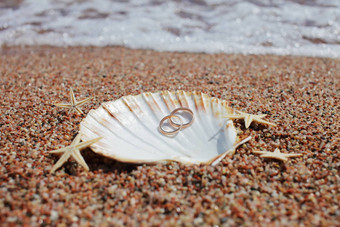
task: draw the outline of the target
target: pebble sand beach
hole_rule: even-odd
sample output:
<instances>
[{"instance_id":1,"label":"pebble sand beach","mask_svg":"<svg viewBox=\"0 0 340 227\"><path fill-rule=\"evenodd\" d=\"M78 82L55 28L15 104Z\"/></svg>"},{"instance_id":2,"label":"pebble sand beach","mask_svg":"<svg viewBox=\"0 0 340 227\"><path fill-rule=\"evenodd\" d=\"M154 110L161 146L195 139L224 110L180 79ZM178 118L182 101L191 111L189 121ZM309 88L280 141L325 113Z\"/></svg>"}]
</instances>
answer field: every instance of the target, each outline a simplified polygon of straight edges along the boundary
<instances>
[{"instance_id":1,"label":"pebble sand beach","mask_svg":"<svg viewBox=\"0 0 340 227\"><path fill-rule=\"evenodd\" d=\"M68 48L48 47L2 47L0 58L0 222L2 226L299 226L337 226L340 222L340 173L340 124L339 110L340 94L340 59L262 55L202 54L133 50L121 47L72 47ZM266 120L275 123L278 127L269 127L254 123L246 130L243 120L234 120L241 136L252 136L251 140L237 149L233 156L226 156L217 166L197 165L190 166L174 162L151 165L137 165L121 163L98 155L88 149L82 150L82 155L91 170L87 171L71 159L54 173L49 172L59 157L48 152L69 145L78 133L80 122L90 110L99 107L102 102L118 99L123 96L163 90L199 91L228 101L231 107L252 114L267 114ZM85 114L80 115L52 104L69 101L69 90L71 86L77 99L81 100L91 96L92 100L82 107ZM251 151L256 150L274 151L277 147L284 153L302 154L301 157L291 158L286 162L262 158Z\"/></svg>"}]
</instances>

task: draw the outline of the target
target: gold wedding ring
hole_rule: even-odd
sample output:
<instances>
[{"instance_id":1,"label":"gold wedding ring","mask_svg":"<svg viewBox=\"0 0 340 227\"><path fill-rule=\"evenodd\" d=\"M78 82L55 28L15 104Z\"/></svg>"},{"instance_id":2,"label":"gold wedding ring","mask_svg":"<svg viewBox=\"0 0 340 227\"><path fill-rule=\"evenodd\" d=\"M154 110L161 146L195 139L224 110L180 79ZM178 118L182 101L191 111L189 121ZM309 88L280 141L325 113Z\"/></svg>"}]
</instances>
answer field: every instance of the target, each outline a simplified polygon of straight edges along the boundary
<instances>
[{"instance_id":1,"label":"gold wedding ring","mask_svg":"<svg viewBox=\"0 0 340 227\"><path fill-rule=\"evenodd\" d=\"M180 122L182 122L182 119L179 117L175 115L169 115L165 117L160 121L159 128L160 133L161 133L166 136L173 136L177 134L182 128L182 123L178 125L175 126L175 127L170 123L172 118L176 118L179 119ZM169 121L168 121L170 125L174 128L176 129L173 131L167 131L162 128L163 123L167 120L169 119Z\"/></svg>"},{"instance_id":2,"label":"gold wedding ring","mask_svg":"<svg viewBox=\"0 0 340 227\"><path fill-rule=\"evenodd\" d=\"M160 121L159 128L160 133L161 133L166 136L173 136L177 134L181 130L188 127L193 124L194 118L193 112L189 109L184 107L179 107L181 108L177 108L170 113L171 114L165 117ZM183 124L183 121L181 117L180 116L184 114L178 112L186 112L190 114L191 116L191 118L187 123ZM163 124L167 119L168 121L168 122L171 127L175 129L174 131L167 131L162 128ZM173 119L175 118L176 120Z\"/></svg>"},{"instance_id":3,"label":"gold wedding ring","mask_svg":"<svg viewBox=\"0 0 340 227\"><path fill-rule=\"evenodd\" d=\"M193 113L189 108L182 107L178 108L174 110L170 113L170 116L176 116L181 115L177 113L181 111L189 113L191 116L191 120L184 124L183 125L183 120L182 122L181 120L182 124L177 124L179 123L174 122L170 117L169 122L173 127L177 128L181 125L182 127L182 129L184 129L192 125L194 121L194 117Z\"/></svg>"}]
</instances>

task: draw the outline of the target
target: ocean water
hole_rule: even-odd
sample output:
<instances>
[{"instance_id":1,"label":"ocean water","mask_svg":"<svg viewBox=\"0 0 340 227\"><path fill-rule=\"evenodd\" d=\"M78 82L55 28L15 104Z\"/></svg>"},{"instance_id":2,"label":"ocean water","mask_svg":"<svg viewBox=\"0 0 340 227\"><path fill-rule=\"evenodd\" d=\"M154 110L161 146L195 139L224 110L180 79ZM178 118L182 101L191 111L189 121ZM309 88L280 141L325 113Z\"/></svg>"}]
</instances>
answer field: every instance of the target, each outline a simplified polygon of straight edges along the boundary
<instances>
[{"instance_id":1,"label":"ocean water","mask_svg":"<svg viewBox=\"0 0 340 227\"><path fill-rule=\"evenodd\" d=\"M297 55L340 58L340 0L193 0L101 0L1 0L0 5L0 45L42 45L65 46L93 45L97 46L120 45L132 48L143 49L152 49L160 51L173 51L222 53Z\"/></svg>"}]
</instances>

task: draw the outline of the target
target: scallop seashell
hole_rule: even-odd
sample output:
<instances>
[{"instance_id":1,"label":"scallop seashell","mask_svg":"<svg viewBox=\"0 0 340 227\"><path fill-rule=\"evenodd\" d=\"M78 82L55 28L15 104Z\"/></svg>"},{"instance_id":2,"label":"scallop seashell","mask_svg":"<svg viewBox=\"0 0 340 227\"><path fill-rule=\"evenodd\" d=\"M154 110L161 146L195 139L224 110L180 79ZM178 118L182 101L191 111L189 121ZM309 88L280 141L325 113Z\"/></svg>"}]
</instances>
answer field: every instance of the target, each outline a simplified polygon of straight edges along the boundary
<instances>
[{"instance_id":1,"label":"scallop seashell","mask_svg":"<svg viewBox=\"0 0 340 227\"><path fill-rule=\"evenodd\" d=\"M232 121L222 117L224 115L233 113L233 109L229 108L226 102L220 99L211 97L203 93L197 92L173 91L164 91L155 93L146 92L135 96L125 96L117 100L103 103L98 109L92 110L88 113L87 117L81 122L80 129L81 139L85 141L99 137L103 137L100 141L90 146L95 153L124 162L135 163L152 163L162 161L176 161L189 164L198 164L203 163L215 165L228 153L232 153L237 146L249 140L250 138L241 141L238 137ZM194 120L193 124L182 130L174 137L168 137L161 134L158 128L161 120L175 109L181 107L186 107L193 111ZM178 116L182 118L186 116Z\"/></svg>"}]
</instances>

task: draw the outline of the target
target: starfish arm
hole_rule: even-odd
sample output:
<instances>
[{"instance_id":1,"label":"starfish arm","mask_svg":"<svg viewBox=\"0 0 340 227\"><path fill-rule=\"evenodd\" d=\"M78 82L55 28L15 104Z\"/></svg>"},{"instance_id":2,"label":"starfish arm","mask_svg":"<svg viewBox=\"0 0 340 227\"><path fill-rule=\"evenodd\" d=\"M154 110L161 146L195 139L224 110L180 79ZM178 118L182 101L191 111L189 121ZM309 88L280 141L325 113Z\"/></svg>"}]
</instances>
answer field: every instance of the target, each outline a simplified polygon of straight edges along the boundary
<instances>
[{"instance_id":1,"label":"starfish arm","mask_svg":"<svg viewBox=\"0 0 340 227\"><path fill-rule=\"evenodd\" d=\"M271 152L263 151L251 151L256 154L261 154L261 155L270 153Z\"/></svg>"},{"instance_id":2,"label":"starfish arm","mask_svg":"<svg viewBox=\"0 0 340 227\"><path fill-rule=\"evenodd\" d=\"M74 111L74 107L71 107L68 112L69 114Z\"/></svg>"},{"instance_id":3,"label":"starfish arm","mask_svg":"<svg viewBox=\"0 0 340 227\"><path fill-rule=\"evenodd\" d=\"M67 151L69 152L66 152L62 155L58 161L53 167L50 172L51 173L55 172L58 168L59 168L68 160L71 155L71 151Z\"/></svg>"},{"instance_id":4,"label":"starfish arm","mask_svg":"<svg viewBox=\"0 0 340 227\"><path fill-rule=\"evenodd\" d=\"M77 134L75 138L73 140L71 144L71 145L75 145L79 144L80 140L80 134Z\"/></svg>"},{"instance_id":5,"label":"starfish arm","mask_svg":"<svg viewBox=\"0 0 340 227\"><path fill-rule=\"evenodd\" d=\"M77 101L76 101L72 88L70 88L70 93L71 105L74 106L75 105Z\"/></svg>"},{"instance_id":6,"label":"starfish arm","mask_svg":"<svg viewBox=\"0 0 340 227\"><path fill-rule=\"evenodd\" d=\"M72 107L71 104L65 103L55 103L57 104L53 104L58 107L71 108Z\"/></svg>"},{"instance_id":7,"label":"starfish arm","mask_svg":"<svg viewBox=\"0 0 340 227\"><path fill-rule=\"evenodd\" d=\"M224 118L235 119L241 119L245 117L241 115L227 114L229 115L223 115Z\"/></svg>"},{"instance_id":8,"label":"starfish arm","mask_svg":"<svg viewBox=\"0 0 340 227\"><path fill-rule=\"evenodd\" d=\"M59 154L64 153L69 149L69 145L68 147L64 147L56 150L50 151L50 153L55 154Z\"/></svg>"},{"instance_id":9,"label":"starfish arm","mask_svg":"<svg viewBox=\"0 0 340 227\"><path fill-rule=\"evenodd\" d=\"M260 115L257 115L255 116L261 119L267 116L267 114L258 114Z\"/></svg>"},{"instance_id":10,"label":"starfish arm","mask_svg":"<svg viewBox=\"0 0 340 227\"><path fill-rule=\"evenodd\" d=\"M282 161L286 161L289 159L281 155L266 154L264 154L259 157L266 158L277 159Z\"/></svg>"},{"instance_id":11,"label":"starfish arm","mask_svg":"<svg viewBox=\"0 0 340 227\"><path fill-rule=\"evenodd\" d=\"M279 148L276 148L273 152L273 153L280 154L281 153Z\"/></svg>"},{"instance_id":12,"label":"starfish arm","mask_svg":"<svg viewBox=\"0 0 340 227\"><path fill-rule=\"evenodd\" d=\"M248 128L249 128L249 127L253 120L253 116L251 115L246 115L244 120L245 122L245 127Z\"/></svg>"},{"instance_id":13,"label":"starfish arm","mask_svg":"<svg viewBox=\"0 0 340 227\"><path fill-rule=\"evenodd\" d=\"M89 97L85 99L77 102L76 103L75 105L78 107L79 107L85 104L93 98L91 97Z\"/></svg>"},{"instance_id":14,"label":"starfish arm","mask_svg":"<svg viewBox=\"0 0 340 227\"><path fill-rule=\"evenodd\" d=\"M99 137L88 141L82 142L76 145L77 149L81 150L82 149L87 147L94 143L95 143L101 139L103 138L101 137Z\"/></svg>"},{"instance_id":15,"label":"starfish arm","mask_svg":"<svg viewBox=\"0 0 340 227\"><path fill-rule=\"evenodd\" d=\"M285 154L286 157L298 157L302 156L302 154Z\"/></svg>"},{"instance_id":16,"label":"starfish arm","mask_svg":"<svg viewBox=\"0 0 340 227\"><path fill-rule=\"evenodd\" d=\"M274 126L275 128L276 124L270 122L257 118L255 118L255 121L261 123L273 126Z\"/></svg>"},{"instance_id":17,"label":"starfish arm","mask_svg":"<svg viewBox=\"0 0 340 227\"><path fill-rule=\"evenodd\" d=\"M237 119L241 119L245 117L241 115L240 115L226 114L228 115L223 115L224 118L229 118L230 120Z\"/></svg>"},{"instance_id":18,"label":"starfish arm","mask_svg":"<svg viewBox=\"0 0 340 227\"><path fill-rule=\"evenodd\" d=\"M77 110L75 111L81 115L83 115L84 114L82 110L78 107L77 106L73 109Z\"/></svg>"},{"instance_id":19,"label":"starfish arm","mask_svg":"<svg viewBox=\"0 0 340 227\"><path fill-rule=\"evenodd\" d=\"M237 112L237 113L243 115L247 113L237 110L234 111Z\"/></svg>"},{"instance_id":20,"label":"starfish arm","mask_svg":"<svg viewBox=\"0 0 340 227\"><path fill-rule=\"evenodd\" d=\"M88 171L89 171L89 168L81 154L79 150L75 150L72 154L72 156L77 162L79 164Z\"/></svg>"}]
</instances>

